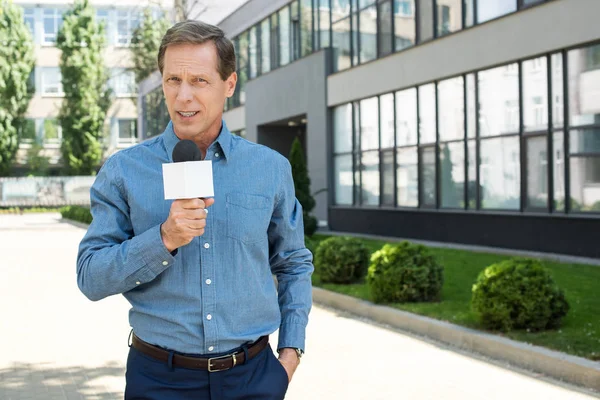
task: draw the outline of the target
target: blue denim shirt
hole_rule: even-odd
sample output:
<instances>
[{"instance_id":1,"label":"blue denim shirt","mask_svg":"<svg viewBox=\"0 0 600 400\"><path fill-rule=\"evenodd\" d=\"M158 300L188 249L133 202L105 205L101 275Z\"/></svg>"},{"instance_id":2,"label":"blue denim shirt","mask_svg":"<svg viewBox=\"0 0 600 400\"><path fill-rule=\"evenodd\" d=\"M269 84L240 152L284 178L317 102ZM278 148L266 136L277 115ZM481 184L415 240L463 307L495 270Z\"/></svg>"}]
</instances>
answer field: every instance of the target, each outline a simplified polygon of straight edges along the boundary
<instances>
[{"instance_id":1,"label":"blue denim shirt","mask_svg":"<svg viewBox=\"0 0 600 400\"><path fill-rule=\"evenodd\" d=\"M289 347L305 349L305 331L312 302L311 276L313 269L311 252L305 248L301 206L295 197L291 168L287 159L275 151L231 134L223 121L221 133L208 149L205 159L213 161L214 203L208 210L206 232L172 254L166 249L161 239L160 226L168 217L172 201L164 200L162 164L172 162L172 150L179 140L170 122L162 135L117 153L108 159L99 172L91 191L93 221L80 245L77 261L77 279L80 290L90 299L95 301L121 292L131 304L129 321L137 336L147 342L179 352L197 354L222 353L280 329L278 348ZM271 275L277 276L278 290Z\"/></svg>"}]
</instances>

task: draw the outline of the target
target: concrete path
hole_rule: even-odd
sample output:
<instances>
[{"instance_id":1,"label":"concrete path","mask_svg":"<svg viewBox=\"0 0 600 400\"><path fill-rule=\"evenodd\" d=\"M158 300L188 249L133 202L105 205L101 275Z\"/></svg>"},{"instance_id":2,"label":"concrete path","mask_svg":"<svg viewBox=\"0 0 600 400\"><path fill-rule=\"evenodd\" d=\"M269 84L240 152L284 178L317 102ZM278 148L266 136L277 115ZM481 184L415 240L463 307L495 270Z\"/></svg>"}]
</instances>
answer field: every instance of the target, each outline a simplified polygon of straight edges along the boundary
<instances>
[{"instance_id":1,"label":"concrete path","mask_svg":"<svg viewBox=\"0 0 600 400\"><path fill-rule=\"evenodd\" d=\"M127 316L129 305L121 296L115 296L96 303L88 301L78 290L75 277L75 261L78 244L85 230L61 222L58 214L16 216L0 214L0 400L42 399L122 399L124 384L124 365L128 349L126 342L129 331ZM597 397L457 353L436 345L347 316L342 313L314 307L308 331L307 352L288 392L287 400L378 400L452 400L499 399L589 400Z\"/></svg>"}]
</instances>

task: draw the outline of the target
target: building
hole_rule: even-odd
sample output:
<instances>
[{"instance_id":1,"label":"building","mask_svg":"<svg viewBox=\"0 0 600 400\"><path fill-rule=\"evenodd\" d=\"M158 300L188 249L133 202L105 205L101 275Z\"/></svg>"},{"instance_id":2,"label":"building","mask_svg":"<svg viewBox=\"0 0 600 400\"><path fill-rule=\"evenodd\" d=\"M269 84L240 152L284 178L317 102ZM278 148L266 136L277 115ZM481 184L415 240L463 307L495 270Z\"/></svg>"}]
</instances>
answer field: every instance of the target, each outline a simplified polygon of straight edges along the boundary
<instances>
[{"instance_id":1,"label":"building","mask_svg":"<svg viewBox=\"0 0 600 400\"><path fill-rule=\"evenodd\" d=\"M230 130L287 154L293 138L299 137L305 147L312 186L317 202L315 216L332 230L426 240L600 257L597 234L600 230L600 24L600 1L594 0L250 0L218 24L235 43L238 59L238 89L227 105L224 117ZM160 133L168 120L162 97L159 76L155 75L140 86L140 129L145 138Z\"/></svg>"},{"instance_id":2,"label":"building","mask_svg":"<svg viewBox=\"0 0 600 400\"><path fill-rule=\"evenodd\" d=\"M23 7L25 21L33 36L35 47L36 65L31 77L35 87L35 92L26 115L26 127L20 136L20 146L15 163L14 174L19 175L26 174L28 170L27 160L28 152L36 141L44 145L40 155L49 158L51 170L58 172L61 165L60 143L61 139L61 129L57 119L63 96L61 75L59 67L60 51L55 46L58 30L62 25L63 15L72 5L74 1L43 0L16 0L14 3ZM138 25L142 17L143 10L149 3L148 1L124 0L116 4L110 0L91 0L90 3L96 10L97 19L105 24L106 37L105 64L109 71L110 79L109 83L115 95L113 103L107 114L105 147L107 156L138 141L137 128L137 89L133 72L127 69L133 66L129 47L133 31ZM163 1L163 10L168 10L173 5L171 1ZM160 11L156 2L152 2L153 10L157 15Z\"/></svg>"}]
</instances>

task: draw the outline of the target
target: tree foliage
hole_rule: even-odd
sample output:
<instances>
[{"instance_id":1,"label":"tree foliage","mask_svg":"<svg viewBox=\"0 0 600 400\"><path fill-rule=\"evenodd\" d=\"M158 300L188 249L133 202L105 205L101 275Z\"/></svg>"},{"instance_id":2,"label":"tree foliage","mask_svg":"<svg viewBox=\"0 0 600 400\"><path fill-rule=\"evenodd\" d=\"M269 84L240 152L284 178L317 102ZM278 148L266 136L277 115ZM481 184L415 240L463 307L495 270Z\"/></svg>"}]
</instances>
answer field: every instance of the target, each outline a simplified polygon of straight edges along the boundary
<instances>
[{"instance_id":1,"label":"tree foliage","mask_svg":"<svg viewBox=\"0 0 600 400\"><path fill-rule=\"evenodd\" d=\"M164 16L157 19L154 18L150 9L146 8L143 14L143 19L139 26L134 30L131 43L133 44L131 48L134 65L134 72L137 85L138 84L158 69L157 56L162 38L170 26L170 22Z\"/></svg>"},{"instance_id":2,"label":"tree foliage","mask_svg":"<svg viewBox=\"0 0 600 400\"><path fill-rule=\"evenodd\" d=\"M291 165L295 189L295 194L303 209L303 214L304 230L306 235L310 236L317 230L317 219L309 213L314 209L316 203L310 192L310 179L308 174L305 156L300 142L298 138L295 138L291 148L289 160Z\"/></svg>"},{"instance_id":3,"label":"tree foliage","mask_svg":"<svg viewBox=\"0 0 600 400\"><path fill-rule=\"evenodd\" d=\"M35 63L33 40L31 34L24 22L22 8L6 0L0 0L0 176L8 175L18 147L18 132L24 124L24 117L35 88L29 84L29 77Z\"/></svg>"},{"instance_id":4,"label":"tree foliage","mask_svg":"<svg viewBox=\"0 0 600 400\"><path fill-rule=\"evenodd\" d=\"M104 27L95 22L95 9L90 6L88 0L76 0L75 4L64 16L64 23L57 36L57 46L62 52L60 62L63 88L65 95L58 119L62 127L62 151L65 173L69 175L93 175L102 158L102 141L104 134L104 124L107 112L111 104L111 92L107 85L108 73L104 65L103 52L105 42Z\"/></svg>"}]
</instances>

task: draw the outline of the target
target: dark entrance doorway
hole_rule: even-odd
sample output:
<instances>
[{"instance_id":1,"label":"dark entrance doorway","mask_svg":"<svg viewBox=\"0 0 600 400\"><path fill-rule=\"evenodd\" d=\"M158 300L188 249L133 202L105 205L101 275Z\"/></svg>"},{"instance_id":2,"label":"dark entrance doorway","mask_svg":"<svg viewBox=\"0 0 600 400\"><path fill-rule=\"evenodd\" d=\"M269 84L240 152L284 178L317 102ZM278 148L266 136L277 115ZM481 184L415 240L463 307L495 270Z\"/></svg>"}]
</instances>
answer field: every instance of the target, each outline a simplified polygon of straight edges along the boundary
<instances>
[{"instance_id":1,"label":"dark entrance doorway","mask_svg":"<svg viewBox=\"0 0 600 400\"><path fill-rule=\"evenodd\" d=\"M307 123L306 114L258 126L258 133L257 142L273 149L277 151L288 159L294 138L298 137L302 146L305 156L306 154L306 129Z\"/></svg>"}]
</instances>

